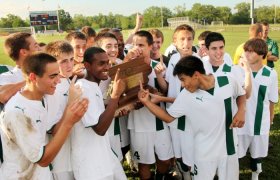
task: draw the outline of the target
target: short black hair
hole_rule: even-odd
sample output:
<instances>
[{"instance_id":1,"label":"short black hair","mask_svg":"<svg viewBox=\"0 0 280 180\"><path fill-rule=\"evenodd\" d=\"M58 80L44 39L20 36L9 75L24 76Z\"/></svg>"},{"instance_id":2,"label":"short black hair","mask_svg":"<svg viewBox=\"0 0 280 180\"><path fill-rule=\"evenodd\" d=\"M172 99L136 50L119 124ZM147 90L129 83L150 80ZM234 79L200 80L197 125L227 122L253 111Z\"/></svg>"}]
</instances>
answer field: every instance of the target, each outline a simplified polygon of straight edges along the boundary
<instances>
[{"instance_id":1,"label":"short black hair","mask_svg":"<svg viewBox=\"0 0 280 180\"><path fill-rule=\"evenodd\" d=\"M143 30L137 32L133 35L135 36L144 37L146 37L147 42L149 46L153 44L153 37L150 32Z\"/></svg>"},{"instance_id":2,"label":"short black hair","mask_svg":"<svg viewBox=\"0 0 280 180\"><path fill-rule=\"evenodd\" d=\"M57 63L57 62L56 58L48 54L43 52L39 52L31 55L27 57L23 63L22 68L22 70L25 75L30 75L28 74L33 73L39 76L40 77L42 77L44 74L45 73L47 64L52 63Z\"/></svg>"},{"instance_id":3,"label":"short black hair","mask_svg":"<svg viewBox=\"0 0 280 180\"><path fill-rule=\"evenodd\" d=\"M203 64L201 60L195 56L188 56L181 58L177 64L176 65L174 69L173 74L174 76L179 75L185 74L184 75L192 77L193 75L196 71L202 74L205 74L205 70Z\"/></svg>"},{"instance_id":4,"label":"short black hair","mask_svg":"<svg viewBox=\"0 0 280 180\"><path fill-rule=\"evenodd\" d=\"M99 47L91 47L87 49L84 54L84 58L83 62L88 62L89 64L93 64L92 63L95 59L95 54L103 53L107 53L101 48Z\"/></svg>"},{"instance_id":5,"label":"short black hair","mask_svg":"<svg viewBox=\"0 0 280 180\"><path fill-rule=\"evenodd\" d=\"M223 41L223 42L225 46L225 40L222 34L217 32L211 32L206 36L205 41L205 45L208 50L209 48L209 47L212 42L219 41Z\"/></svg>"}]
</instances>

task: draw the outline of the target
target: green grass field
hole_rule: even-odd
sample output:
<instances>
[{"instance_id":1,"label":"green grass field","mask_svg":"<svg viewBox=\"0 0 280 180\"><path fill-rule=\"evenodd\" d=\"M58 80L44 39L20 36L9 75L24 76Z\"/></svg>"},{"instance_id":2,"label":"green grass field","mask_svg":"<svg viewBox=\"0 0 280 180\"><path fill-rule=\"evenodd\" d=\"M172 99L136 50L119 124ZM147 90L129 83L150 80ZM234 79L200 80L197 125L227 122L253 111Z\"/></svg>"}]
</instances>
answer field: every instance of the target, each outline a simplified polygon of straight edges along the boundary
<instances>
[{"instance_id":1,"label":"green grass field","mask_svg":"<svg viewBox=\"0 0 280 180\"><path fill-rule=\"evenodd\" d=\"M274 123L272 126L270 136L270 142L274 145L272 149L270 149L268 157L264 159L263 164L263 172L260 176L260 179L271 180L275 180L280 178L280 117L280 108L278 103L275 109L275 114ZM210 30L216 31L220 31L224 36L226 40L226 52L228 52L232 57L235 51L235 50L238 45L244 42L248 39L248 26L227 26L211 29ZM241 160L240 167L241 171L240 172L240 178L245 180L250 179L251 173L249 167L249 162L247 158ZM4 53L3 46L5 37L0 37L0 64L5 64L14 65L13 61L9 59L7 55ZM65 34L61 35L47 36L42 35L35 38L39 42L43 42L47 43L51 41L56 40L63 39ZM167 28L162 30L164 34L165 40L162 49L163 52L170 43L172 39L172 35L173 31ZM280 46L280 31L271 31L269 37L277 41ZM279 60L274 67L280 76L280 65ZM196 30L196 38L200 33L205 30ZM125 39L128 35L129 31L123 31ZM132 180L131 173L127 172L127 173ZM196 45L197 40L195 40Z\"/></svg>"}]
</instances>

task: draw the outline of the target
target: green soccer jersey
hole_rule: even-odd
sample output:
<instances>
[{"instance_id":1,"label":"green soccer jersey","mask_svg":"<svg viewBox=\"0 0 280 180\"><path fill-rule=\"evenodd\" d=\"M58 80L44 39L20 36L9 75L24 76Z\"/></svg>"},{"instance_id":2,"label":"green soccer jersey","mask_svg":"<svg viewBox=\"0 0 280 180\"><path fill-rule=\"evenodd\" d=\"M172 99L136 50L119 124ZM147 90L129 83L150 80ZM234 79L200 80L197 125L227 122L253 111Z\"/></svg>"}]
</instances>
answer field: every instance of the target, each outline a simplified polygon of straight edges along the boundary
<instances>
[{"instance_id":1,"label":"green soccer jersey","mask_svg":"<svg viewBox=\"0 0 280 180\"><path fill-rule=\"evenodd\" d=\"M278 46L277 42L273 40L268 37L267 38L266 43L268 47L268 51L271 52L273 56L279 57L279 53ZM272 61L267 61L267 66L271 67L272 69L274 66L274 62Z\"/></svg>"}]
</instances>

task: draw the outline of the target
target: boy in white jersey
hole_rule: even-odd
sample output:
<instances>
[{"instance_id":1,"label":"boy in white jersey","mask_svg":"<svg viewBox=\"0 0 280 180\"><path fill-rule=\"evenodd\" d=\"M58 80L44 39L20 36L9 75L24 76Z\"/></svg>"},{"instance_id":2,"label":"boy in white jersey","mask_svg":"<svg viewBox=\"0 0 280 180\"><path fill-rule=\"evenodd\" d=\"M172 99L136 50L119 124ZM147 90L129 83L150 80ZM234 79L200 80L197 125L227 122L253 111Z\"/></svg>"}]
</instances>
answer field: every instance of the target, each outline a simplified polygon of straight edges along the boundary
<instances>
[{"instance_id":1,"label":"boy in white jersey","mask_svg":"<svg viewBox=\"0 0 280 180\"><path fill-rule=\"evenodd\" d=\"M74 50L74 63L73 74L79 76L77 77L83 78L85 75L86 71L82 62L84 53L87 47L87 39L85 35L81 32L70 32L65 38L65 40L69 42L72 46Z\"/></svg>"},{"instance_id":2,"label":"boy in white jersey","mask_svg":"<svg viewBox=\"0 0 280 180\"><path fill-rule=\"evenodd\" d=\"M77 100L69 103L60 124L56 127L57 131L53 139L48 143L46 138L47 128L48 108L44 96L47 94L54 94L57 83L59 83L60 79L58 75L59 71L58 65L54 57L44 53L40 53L38 54L32 55L23 62L22 69L23 74L26 81L26 85L23 90L11 98L5 107L4 112L1 116L1 134L3 142L4 158L4 162L1 168L2 179L29 179L33 180L42 179L51 180L53 179L49 168L49 165L59 151L66 139L75 123L80 120L83 115L87 110L88 102L86 99Z\"/></svg>"},{"instance_id":3,"label":"boy in white jersey","mask_svg":"<svg viewBox=\"0 0 280 180\"><path fill-rule=\"evenodd\" d=\"M116 153L119 160L122 161L123 158L121 140L123 140L124 144L124 148L129 145L128 139L129 133L127 129L127 116L124 117L118 117L114 118L108 130L108 134L110 139L110 143L111 147L115 153ZM123 63L121 62L123 61L118 58L117 59L118 53L118 42L116 38L116 36L111 33L105 32L107 33L100 33L96 36L95 41L95 46L98 47L102 48L106 53L109 59L110 67ZM106 80L102 80L99 85L100 88L102 92L105 105L107 105L108 101L109 101L110 97L108 97L108 89L111 82L111 78L110 77ZM126 131L121 131L121 129L123 129ZM121 125L123 126L125 127L121 127Z\"/></svg>"},{"instance_id":4,"label":"boy in white jersey","mask_svg":"<svg viewBox=\"0 0 280 180\"><path fill-rule=\"evenodd\" d=\"M132 110L129 114L128 125L128 129L130 129L131 145L132 154L134 159L138 162L139 174L141 179L153 179L150 169L150 165L156 163L157 170L156 175L157 178L163 177L168 171L170 164L170 160L173 156L170 133L166 123L163 123L152 114L145 107L139 108ZM134 34L133 40L133 47L128 53L125 59L132 59L138 56L144 57L144 62L148 64L153 68L152 72L148 75L149 80L148 85L157 89L160 90L159 85L160 82L158 81L155 69L159 65L165 67L163 63L153 60L151 60L150 56L151 48L152 50L153 39L152 35L146 31L139 31Z\"/></svg>"},{"instance_id":5,"label":"boy in white jersey","mask_svg":"<svg viewBox=\"0 0 280 180\"><path fill-rule=\"evenodd\" d=\"M39 49L38 43L35 40L30 33L26 33L21 32L17 33L14 33L8 36L4 43L5 50L9 56L14 62L15 60L16 66L12 70L5 73L1 74L0 83L0 102L4 104L17 92L25 85L24 79L21 71L21 67L26 57L34 52L38 51Z\"/></svg>"},{"instance_id":6,"label":"boy in white jersey","mask_svg":"<svg viewBox=\"0 0 280 180\"><path fill-rule=\"evenodd\" d=\"M184 24L177 27L174 32L174 38L175 36L174 42L178 50L178 53L173 54L170 59L168 67L166 72L166 76L165 81L160 82L161 87L165 90L167 89L167 96L175 99L182 89L180 81L178 77L173 75L173 71L175 66L182 57L193 55L197 56L197 54L193 53L192 48L193 42L195 35L193 28L188 25ZM191 132L191 127L186 123L190 122L185 120L185 116L183 116L168 124L170 128L171 135L175 158L177 158L178 165L180 170L184 177L184 179L191 179L189 170L193 163L193 146L192 142L193 140ZM167 103L167 108L172 104Z\"/></svg>"},{"instance_id":7,"label":"boy in white jersey","mask_svg":"<svg viewBox=\"0 0 280 180\"><path fill-rule=\"evenodd\" d=\"M211 31L205 31L201 33L198 38L198 44L197 46L198 50L198 54L204 62L206 59L206 61L209 60L209 54L208 56L206 45L205 40L209 33L211 33ZM232 60L229 54L228 53L224 53L223 57L225 62L230 65L232 65Z\"/></svg>"},{"instance_id":8,"label":"boy in white jersey","mask_svg":"<svg viewBox=\"0 0 280 180\"><path fill-rule=\"evenodd\" d=\"M70 88L70 78L73 73L74 60L73 47L69 43L65 41L60 40L58 41L51 42L45 47L45 52L55 57L59 66L59 70L60 82L57 86L55 93L51 96L47 96L48 100L49 111L48 114L50 118L49 126L48 130L55 134L55 129L52 129L53 126L58 123L62 116L63 112L66 107L68 100ZM52 171L55 180L73 180L74 178L72 170L70 152L71 145L70 144L70 138L67 139L61 149L52 163L53 168Z\"/></svg>"},{"instance_id":9,"label":"boy in white jersey","mask_svg":"<svg viewBox=\"0 0 280 180\"><path fill-rule=\"evenodd\" d=\"M16 67L15 67L9 71L4 72L0 74L0 102L1 110L2 110L5 103L22 88L25 84L25 82L22 74L21 69L22 64L26 57L34 52L39 50L39 47L37 43L30 33L18 32L20 33L14 33L8 36L6 40L5 39L4 47L6 52L13 61L15 61ZM0 143L0 160L3 161L2 153L1 152L2 148ZM1 161L0 164L1 166Z\"/></svg>"},{"instance_id":10,"label":"boy in white jersey","mask_svg":"<svg viewBox=\"0 0 280 180\"><path fill-rule=\"evenodd\" d=\"M252 71L252 95L247 101L246 115L246 119L244 127L238 130L239 148L239 157L241 158L245 156L248 149L249 149L251 157L252 180L258 180L258 174L262 172L261 163L261 158L267 157L268 149L268 145L270 125L272 123L274 115L274 104L278 102L278 83L277 74L275 70L268 67L262 64L262 59L266 58L267 52L267 47L266 43L262 39L258 39L254 38L246 42L244 46L245 55L249 63L250 67Z\"/></svg>"},{"instance_id":11,"label":"boy in white jersey","mask_svg":"<svg viewBox=\"0 0 280 180\"><path fill-rule=\"evenodd\" d=\"M233 138L231 134L231 127L241 127L244 119L237 119L233 116L231 107L233 98L244 95L244 91L240 85L233 79L226 76L216 77L212 75L206 75L201 60L193 56L187 56L180 60L175 67L174 71L174 75L178 75L183 87L185 88L178 96L175 101L174 98L158 98L158 100L168 99L169 102L175 102L165 111L150 101L149 95L149 91L145 90L141 90L138 95L138 97L143 104L148 107L150 111L161 119L166 122L171 122L176 118L184 115L188 118L185 119L190 122L194 136L194 165L193 169L194 179L212 180L214 178L216 171L218 171L219 179L229 180L230 179L238 179L238 166L231 166L238 163L237 155L235 158L228 158L228 154L235 154L235 151L233 143ZM210 107L216 107L214 112Z\"/></svg>"},{"instance_id":12,"label":"boy in white jersey","mask_svg":"<svg viewBox=\"0 0 280 180\"><path fill-rule=\"evenodd\" d=\"M83 95L89 99L89 109L83 117L81 122L77 123L74 128L71 135L72 155L72 163L74 175L76 180L90 180L95 179L97 180L102 179L111 180L115 179L119 180L126 179L125 175L120 163L111 148L107 131L114 117L115 112L118 107L119 98L124 90L125 86L124 82L118 77L118 72L114 80L113 91L107 106L105 109L102 93L98 85L101 80L106 80L108 77L108 71L110 66L108 57L106 53L102 48L92 47L85 51L84 58L84 64L87 71L87 75L85 79L79 79L76 84L80 85L83 92Z\"/></svg>"}]
</instances>

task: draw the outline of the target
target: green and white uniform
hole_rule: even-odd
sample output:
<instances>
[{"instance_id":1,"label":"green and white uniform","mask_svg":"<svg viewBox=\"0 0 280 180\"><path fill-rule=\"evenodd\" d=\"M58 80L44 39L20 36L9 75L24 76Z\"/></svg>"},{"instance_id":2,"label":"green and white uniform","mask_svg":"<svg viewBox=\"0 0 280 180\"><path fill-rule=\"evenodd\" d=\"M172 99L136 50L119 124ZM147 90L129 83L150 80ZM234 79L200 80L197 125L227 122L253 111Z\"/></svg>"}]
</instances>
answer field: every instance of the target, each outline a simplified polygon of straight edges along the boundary
<instances>
[{"instance_id":1,"label":"green and white uniform","mask_svg":"<svg viewBox=\"0 0 280 180\"><path fill-rule=\"evenodd\" d=\"M74 175L76 180L90 180L94 179L98 180L102 179L126 179L124 172L120 163L116 156L113 152L110 146L108 132L103 136L99 135L91 128L98 123L100 116L105 110L102 93L97 83L89 81L84 79L79 79L76 84L80 86L83 92L83 97L89 98L88 110L80 121L76 123L72 130L71 136L72 156L72 164Z\"/></svg>"},{"instance_id":2,"label":"green and white uniform","mask_svg":"<svg viewBox=\"0 0 280 180\"><path fill-rule=\"evenodd\" d=\"M124 160L123 159L123 157L121 149L121 137L125 140L130 139L128 138L129 134L126 124L127 118L127 116L123 116L125 117L120 117L114 118L108 130L107 131L108 136L109 134L110 145L112 149L115 153L120 161ZM109 76L108 79L100 82L99 86L103 95L103 99L106 106L107 105L110 98L108 95L107 90L108 92L108 88L111 82L111 78ZM122 62L122 60L118 59L116 59L116 64L121 64ZM126 127L122 127L121 129L121 125ZM123 130L125 131L120 131ZM126 132L125 130L126 128Z\"/></svg>"},{"instance_id":3,"label":"green and white uniform","mask_svg":"<svg viewBox=\"0 0 280 180\"><path fill-rule=\"evenodd\" d=\"M155 153L160 160L167 160L173 157L173 153L170 134L169 130L166 123L159 119L150 112L145 106L137 110L133 110L129 113L128 124L128 129L130 129L131 145L132 153L134 159L139 162L145 164L151 164L155 163ZM155 72L153 70L148 77L149 78L148 85L158 89L158 85ZM153 68L160 62L151 60L150 66ZM161 104L163 109L165 107Z\"/></svg>"},{"instance_id":4,"label":"green and white uniform","mask_svg":"<svg viewBox=\"0 0 280 180\"><path fill-rule=\"evenodd\" d=\"M17 66L13 68L9 66L3 65L1 65L0 68L0 86L8 84L17 83L24 80L21 69L20 70ZM2 160L3 155L1 149L2 151L1 142L0 145L0 156ZM0 113L3 110L4 106L1 102L0 105ZM1 166L1 160L0 162L0 168Z\"/></svg>"},{"instance_id":5,"label":"green and white uniform","mask_svg":"<svg viewBox=\"0 0 280 180\"><path fill-rule=\"evenodd\" d=\"M268 66L264 66L257 72L252 72L252 93L246 104L246 117L245 124L243 128L238 129L239 145L239 156L240 158L246 155L246 152L249 147L250 153L252 158L266 157L268 149L268 142L270 127L270 102L274 103L278 103L278 83L277 74L275 70L268 67Z\"/></svg>"},{"instance_id":6,"label":"green and white uniform","mask_svg":"<svg viewBox=\"0 0 280 180\"><path fill-rule=\"evenodd\" d=\"M49 107L48 112L49 121L48 124L48 130L51 130L54 125L58 123L61 119L63 115L65 109L67 105L69 94L70 80L65 78L61 78L61 83L57 84L55 92L53 95L47 95L46 98ZM59 152L54 159L52 163L53 168L52 171L55 180L74 180L74 179L71 160L71 142L70 137L69 135L61 148Z\"/></svg>"},{"instance_id":7,"label":"green and white uniform","mask_svg":"<svg viewBox=\"0 0 280 180\"><path fill-rule=\"evenodd\" d=\"M183 162L189 166L192 166L193 162L193 138L191 126L190 127L189 121L187 121L185 116L182 116L167 125L170 127L170 131L172 139L172 143L175 157L178 158L182 158ZM181 82L178 77L173 75L173 72L176 65L181 58L180 54L176 53L171 56L168 67L166 73L166 80L168 83L168 91L167 96L170 97L176 98L182 89ZM167 108L170 107L171 103L167 103ZM199 58L199 56L195 53L193 53L193 55Z\"/></svg>"},{"instance_id":8,"label":"green and white uniform","mask_svg":"<svg viewBox=\"0 0 280 180\"><path fill-rule=\"evenodd\" d=\"M231 171L236 173L231 174L231 177L227 176L229 174L226 167L220 164L228 164L227 162L229 155L233 155L237 152L234 145L233 132L229 127L232 122L233 114L232 110L233 100L240 96L245 94L243 89L235 80L230 77L224 76L219 76L215 78L215 87L210 91L198 90L193 93L191 93L184 89L178 96L175 101L167 110L167 111L172 117L177 118L185 115L187 120L192 128L194 141L193 145L194 147L194 162L193 171L195 180L200 179L206 180L207 179L213 179L213 178L217 169L218 171L218 175L220 179L234 179L238 178L238 166L233 169L231 167ZM209 162L215 162L216 164L215 168L209 167ZM235 158L231 161L236 163L238 160L236 155Z\"/></svg>"},{"instance_id":9,"label":"green and white uniform","mask_svg":"<svg viewBox=\"0 0 280 180\"><path fill-rule=\"evenodd\" d=\"M52 180L52 175L49 167L41 167L36 162L40 161L44 154L45 146L47 143L47 112L48 106L44 107L44 101L30 100L24 97L19 92L9 100L5 106L5 108L1 117L1 136L3 147L4 157L4 161L1 167L0 172L2 175L1 179L9 180L12 179L26 179L35 180L39 179L46 180Z\"/></svg>"},{"instance_id":10,"label":"green and white uniform","mask_svg":"<svg viewBox=\"0 0 280 180\"><path fill-rule=\"evenodd\" d=\"M273 55L279 58L279 50L277 42L273 40L268 37L267 36L266 43L268 47L268 51L272 53L272 55ZM274 62L272 61L267 61L267 66L268 66L272 68L274 67Z\"/></svg>"}]
</instances>

